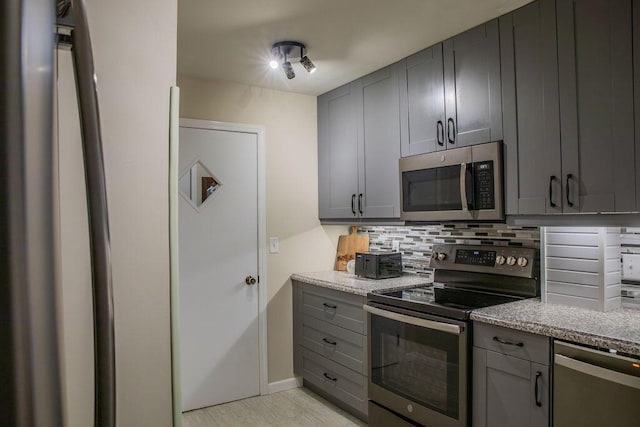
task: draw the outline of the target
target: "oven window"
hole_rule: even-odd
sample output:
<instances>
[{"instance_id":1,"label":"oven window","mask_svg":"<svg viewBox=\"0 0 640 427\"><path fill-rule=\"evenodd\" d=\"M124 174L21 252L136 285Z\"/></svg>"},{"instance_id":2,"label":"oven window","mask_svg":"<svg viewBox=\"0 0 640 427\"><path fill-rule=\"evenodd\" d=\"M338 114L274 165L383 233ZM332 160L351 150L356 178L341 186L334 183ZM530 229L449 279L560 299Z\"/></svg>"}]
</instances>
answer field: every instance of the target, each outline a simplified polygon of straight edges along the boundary
<instances>
[{"instance_id":1,"label":"oven window","mask_svg":"<svg viewBox=\"0 0 640 427\"><path fill-rule=\"evenodd\" d=\"M373 383L407 399L453 418L457 419L459 410L459 339L457 335L416 326L376 316L371 314L371 359L370 374Z\"/></svg>"},{"instance_id":2,"label":"oven window","mask_svg":"<svg viewBox=\"0 0 640 427\"><path fill-rule=\"evenodd\" d=\"M460 187L460 165L450 166L412 171L402 173L403 209L406 212L462 210L462 205Z\"/></svg>"}]
</instances>

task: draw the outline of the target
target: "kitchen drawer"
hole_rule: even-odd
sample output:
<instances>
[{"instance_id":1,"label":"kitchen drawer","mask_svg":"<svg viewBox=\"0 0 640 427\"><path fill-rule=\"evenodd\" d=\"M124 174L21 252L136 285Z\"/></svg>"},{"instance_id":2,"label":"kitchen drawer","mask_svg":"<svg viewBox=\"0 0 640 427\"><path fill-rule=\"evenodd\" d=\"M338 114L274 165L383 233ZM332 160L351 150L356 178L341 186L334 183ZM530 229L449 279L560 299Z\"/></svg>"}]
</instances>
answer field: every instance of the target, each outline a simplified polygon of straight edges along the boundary
<instances>
[{"instance_id":1,"label":"kitchen drawer","mask_svg":"<svg viewBox=\"0 0 640 427\"><path fill-rule=\"evenodd\" d=\"M366 376L366 340L365 336L318 319L303 315L302 318L302 336L300 344L308 349L320 354L331 360L358 372Z\"/></svg>"},{"instance_id":2,"label":"kitchen drawer","mask_svg":"<svg viewBox=\"0 0 640 427\"><path fill-rule=\"evenodd\" d=\"M303 348L303 379L327 394L327 395L365 415L367 414L367 378L362 375L309 350Z\"/></svg>"},{"instance_id":3,"label":"kitchen drawer","mask_svg":"<svg viewBox=\"0 0 640 427\"><path fill-rule=\"evenodd\" d=\"M364 297L362 296L306 284L302 284L300 295L301 300L299 305L301 313L310 317L325 321L330 323L361 334L366 334L365 330L366 319L363 308L364 302Z\"/></svg>"},{"instance_id":4,"label":"kitchen drawer","mask_svg":"<svg viewBox=\"0 0 640 427\"><path fill-rule=\"evenodd\" d=\"M474 346L531 361L545 365L549 365L550 361L550 342L549 338L512 329L475 322L473 328L474 338Z\"/></svg>"}]
</instances>

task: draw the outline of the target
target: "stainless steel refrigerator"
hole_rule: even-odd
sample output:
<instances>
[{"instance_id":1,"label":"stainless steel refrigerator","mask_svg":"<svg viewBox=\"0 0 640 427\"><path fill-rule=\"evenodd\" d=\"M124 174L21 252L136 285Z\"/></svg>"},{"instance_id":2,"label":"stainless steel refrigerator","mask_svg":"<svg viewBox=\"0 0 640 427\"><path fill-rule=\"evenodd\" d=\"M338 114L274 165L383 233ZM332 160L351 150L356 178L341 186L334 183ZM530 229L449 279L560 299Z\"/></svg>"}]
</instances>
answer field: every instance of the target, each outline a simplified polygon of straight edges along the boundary
<instances>
[{"instance_id":1,"label":"stainless steel refrigerator","mask_svg":"<svg viewBox=\"0 0 640 427\"><path fill-rule=\"evenodd\" d=\"M55 154L54 50L61 45L71 49L76 86L85 174L91 272L91 291L93 299L94 415L95 426L115 426L115 356L108 214L97 95L90 38L83 0L3 0L0 4L0 321L0 424L11 426L58 426L63 424L62 391L59 357L59 318L56 313L56 293L57 261L55 237L58 219L53 184L56 180L53 161Z\"/></svg>"}]
</instances>

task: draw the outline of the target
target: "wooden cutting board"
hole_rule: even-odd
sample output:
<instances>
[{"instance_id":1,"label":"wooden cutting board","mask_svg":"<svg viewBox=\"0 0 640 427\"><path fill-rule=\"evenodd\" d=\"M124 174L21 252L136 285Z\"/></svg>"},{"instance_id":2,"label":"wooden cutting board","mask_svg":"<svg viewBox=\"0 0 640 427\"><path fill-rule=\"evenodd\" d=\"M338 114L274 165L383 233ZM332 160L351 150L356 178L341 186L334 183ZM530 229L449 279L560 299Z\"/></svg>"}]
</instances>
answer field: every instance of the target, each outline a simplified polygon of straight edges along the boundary
<instances>
[{"instance_id":1,"label":"wooden cutting board","mask_svg":"<svg viewBox=\"0 0 640 427\"><path fill-rule=\"evenodd\" d=\"M365 252L369 250L369 235L358 235L357 232L358 226L350 226L350 235L341 235L338 242L335 267L335 270L340 271L347 271L347 262L350 260L355 259L355 252Z\"/></svg>"}]
</instances>

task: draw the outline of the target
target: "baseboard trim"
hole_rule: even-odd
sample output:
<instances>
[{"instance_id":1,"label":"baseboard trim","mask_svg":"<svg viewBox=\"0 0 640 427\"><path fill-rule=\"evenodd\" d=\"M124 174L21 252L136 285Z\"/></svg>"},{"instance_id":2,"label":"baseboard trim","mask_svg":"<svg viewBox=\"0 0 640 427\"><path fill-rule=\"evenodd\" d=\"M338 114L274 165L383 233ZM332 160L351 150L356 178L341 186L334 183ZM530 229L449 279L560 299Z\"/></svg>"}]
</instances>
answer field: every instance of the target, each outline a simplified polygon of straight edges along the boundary
<instances>
[{"instance_id":1,"label":"baseboard trim","mask_svg":"<svg viewBox=\"0 0 640 427\"><path fill-rule=\"evenodd\" d=\"M268 385L268 394L276 393L296 388L302 387L303 382L301 377L292 377L292 378L270 383Z\"/></svg>"}]
</instances>

